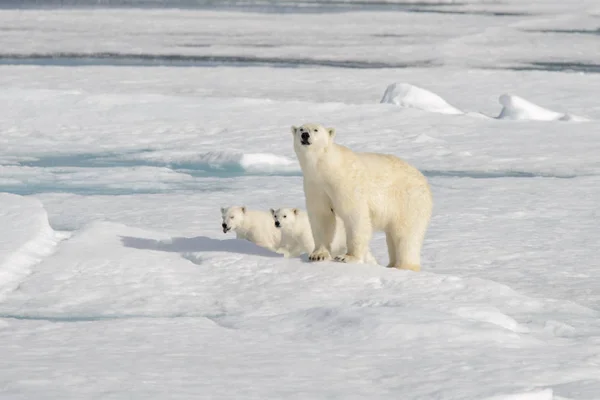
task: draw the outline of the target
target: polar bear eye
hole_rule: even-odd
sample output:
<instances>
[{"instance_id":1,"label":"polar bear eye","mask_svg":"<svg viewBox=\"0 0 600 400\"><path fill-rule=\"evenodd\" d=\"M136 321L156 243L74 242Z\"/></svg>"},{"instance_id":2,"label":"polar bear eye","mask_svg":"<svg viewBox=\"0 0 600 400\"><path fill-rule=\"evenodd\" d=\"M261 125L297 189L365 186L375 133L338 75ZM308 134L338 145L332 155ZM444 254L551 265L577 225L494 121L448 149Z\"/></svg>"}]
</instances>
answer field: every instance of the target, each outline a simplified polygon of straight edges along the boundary
<instances>
[{"instance_id":1,"label":"polar bear eye","mask_svg":"<svg viewBox=\"0 0 600 400\"><path fill-rule=\"evenodd\" d=\"M314 132L318 132L318 129L314 129Z\"/></svg>"},{"instance_id":2,"label":"polar bear eye","mask_svg":"<svg viewBox=\"0 0 600 400\"><path fill-rule=\"evenodd\" d=\"M234 219L234 216L230 216L230 219Z\"/></svg>"},{"instance_id":3,"label":"polar bear eye","mask_svg":"<svg viewBox=\"0 0 600 400\"><path fill-rule=\"evenodd\" d=\"M287 218L287 215L284 215L283 218Z\"/></svg>"}]
</instances>

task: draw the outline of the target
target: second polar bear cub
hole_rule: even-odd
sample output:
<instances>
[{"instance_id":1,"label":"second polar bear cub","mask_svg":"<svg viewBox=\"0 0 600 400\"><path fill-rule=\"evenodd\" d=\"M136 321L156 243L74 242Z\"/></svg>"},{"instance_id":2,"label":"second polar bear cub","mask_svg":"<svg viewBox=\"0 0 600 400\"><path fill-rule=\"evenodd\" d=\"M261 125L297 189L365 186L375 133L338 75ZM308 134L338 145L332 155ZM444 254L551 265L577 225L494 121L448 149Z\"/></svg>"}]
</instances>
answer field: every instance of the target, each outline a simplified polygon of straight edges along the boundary
<instances>
[{"instance_id":1,"label":"second polar bear cub","mask_svg":"<svg viewBox=\"0 0 600 400\"><path fill-rule=\"evenodd\" d=\"M282 234L281 239L282 247L288 249L291 257L296 257L306 253L311 254L315 248L315 244L308 215L305 211L297 208L281 208L279 209L270 209L272 215L274 220L274 225L281 230ZM331 246L331 253L334 255L344 254L346 251L346 235L343 223L339 218L336 218L336 231ZM364 259L365 263L377 265L377 261L368 249Z\"/></svg>"},{"instance_id":2,"label":"second polar bear cub","mask_svg":"<svg viewBox=\"0 0 600 400\"><path fill-rule=\"evenodd\" d=\"M312 262L330 259L336 221L332 208L345 224L347 253L336 257L337 262L361 262L364 258L374 231L385 231L389 257L388 267L420 271L420 252L432 213L432 195L426 178L415 168L399 158L388 154L355 152L334 142L335 130L316 124L305 124L299 127L292 127L294 148L303 173L303 181L307 210L316 247L309 257Z\"/></svg>"},{"instance_id":3,"label":"second polar bear cub","mask_svg":"<svg viewBox=\"0 0 600 400\"><path fill-rule=\"evenodd\" d=\"M281 231L281 238L282 246L287 248L291 257L297 257L305 253L311 253L314 249L314 242L307 213L297 208L280 208L278 209L269 209L273 217L272 224Z\"/></svg>"}]
</instances>

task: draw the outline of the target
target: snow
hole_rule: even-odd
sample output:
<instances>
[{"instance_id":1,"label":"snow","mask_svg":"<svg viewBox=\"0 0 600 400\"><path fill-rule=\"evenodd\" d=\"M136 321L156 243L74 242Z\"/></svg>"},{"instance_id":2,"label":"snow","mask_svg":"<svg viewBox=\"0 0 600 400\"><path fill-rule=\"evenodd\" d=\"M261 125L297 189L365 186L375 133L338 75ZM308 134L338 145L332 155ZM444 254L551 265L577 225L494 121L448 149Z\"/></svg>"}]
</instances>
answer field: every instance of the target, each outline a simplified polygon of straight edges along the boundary
<instances>
[{"instance_id":1,"label":"snow","mask_svg":"<svg viewBox=\"0 0 600 400\"><path fill-rule=\"evenodd\" d=\"M414 108L430 112L435 112L445 114L463 114L463 112L452 106L439 96L425 89L406 83L395 83L388 86L380 103L389 103L404 107Z\"/></svg>"},{"instance_id":2,"label":"snow","mask_svg":"<svg viewBox=\"0 0 600 400\"><path fill-rule=\"evenodd\" d=\"M586 121L586 119L584 118L568 114L564 114L546 109L517 96L504 94L498 99L503 107L498 117L500 119L525 120L554 121L554 120L571 121Z\"/></svg>"},{"instance_id":3,"label":"snow","mask_svg":"<svg viewBox=\"0 0 600 400\"><path fill-rule=\"evenodd\" d=\"M459 114L465 114L465 112L458 109L450 104L440 96L425 89L406 83L393 83L386 88L381 103L386 103L408 108L413 108L429 112L454 115ZM518 96L512 95L504 94L499 97L499 102L503 107L496 119L521 120L552 121L588 121L588 119L570 114L548 110ZM480 117L485 117L485 115L474 112L467 112L468 115ZM426 137L420 140L428 140Z\"/></svg>"},{"instance_id":4,"label":"snow","mask_svg":"<svg viewBox=\"0 0 600 400\"><path fill-rule=\"evenodd\" d=\"M52 253L60 240L65 238L64 234L54 232L48 223L47 214L39 200L26 198L6 193L0 193L0 226L4 227L0 240L0 299L4 297L6 293L16 288L21 280L27 276L35 265Z\"/></svg>"},{"instance_id":5,"label":"snow","mask_svg":"<svg viewBox=\"0 0 600 400\"><path fill-rule=\"evenodd\" d=\"M597 35L569 31L595 31L600 10L595 1L475 2L367 6L359 2L247 2L212 10L209 5L159 8L125 8L0 10L0 353L5 362L0 365L0 397L13 399L162 398L293 398L495 400L596 400L600 391L600 285L598 206L600 195L600 116ZM290 126L312 121L336 128L336 139L355 150L394 153L419 167L429 179L434 195L434 214L423 251L423 271L415 273L374 266L307 262L306 256L291 260L222 233L219 207L238 204L255 209L305 207L301 173L293 150ZM373 255L384 265L387 260L385 237L377 233L371 244ZM562 71L541 70L561 62L568 64Z\"/></svg>"}]
</instances>

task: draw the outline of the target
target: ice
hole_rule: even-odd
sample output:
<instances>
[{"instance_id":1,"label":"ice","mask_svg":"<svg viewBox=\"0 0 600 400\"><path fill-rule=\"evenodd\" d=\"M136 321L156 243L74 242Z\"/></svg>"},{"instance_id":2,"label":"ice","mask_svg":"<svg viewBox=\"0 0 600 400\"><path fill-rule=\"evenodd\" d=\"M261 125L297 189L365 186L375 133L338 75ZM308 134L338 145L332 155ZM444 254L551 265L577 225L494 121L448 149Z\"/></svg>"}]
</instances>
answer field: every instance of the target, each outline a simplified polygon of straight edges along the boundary
<instances>
[{"instance_id":1,"label":"ice","mask_svg":"<svg viewBox=\"0 0 600 400\"><path fill-rule=\"evenodd\" d=\"M589 355L590 345L571 338L549 337L540 325L550 315L566 317L582 333L600 327L591 321L598 313L586 308L526 296L496 282L428 272L418 274L368 267L327 263L318 265L271 256L251 243L228 239L223 241L202 236L184 238L110 222L94 221L75 232L11 296L0 304L0 314L7 323L0 332L2 341L13 344L2 353L14 361L1 370L6 395L26 393L36 397L79 397L106 390L158 397L169 391L188 393L211 393L216 397L236 396L241 390L254 399L283 393L295 397L322 396L322 387L350 398L368 396L387 398L398 386L414 395L429 397L442 385L449 397L487 398L490 393L514 393L514 388L531 386L531 376L512 374L516 361L526 369L543 365L543 376L536 377L539 386L564 380L569 371L590 378L596 371L591 363L587 370L576 358ZM526 329L489 322L493 319L516 320ZM414 365L428 374L418 374L402 365ZM36 365L53 365L50 376ZM511 376L511 383L494 378L498 376ZM461 379L477 381L479 385L465 385ZM374 388L371 379L381 381Z\"/></svg>"},{"instance_id":2,"label":"ice","mask_svg":"<svg viewBox=\"0 0 600 400\"><path fill-rule=\"evenodd\" d=\"M387 87L382 99L380 103L389 103L404 107L414 108L426 111L447 114L463 114L463 112L452 106L439 96L425 89L406 83L394 83Z\"/></svg>"},{"instance_id":3,"label":"ice","mask_svg":"<svg viewBox=\"0 0 600 400\"><path fill-rule=\"evenodd\" d=\"M564 121L586 121L587 119L573 115L561 113L546 109L517 96L504 94L498 100L503 107L497 118L500 119L523 120L553 121L557 120Z\"/></svg>"},{"instance_id":4,"label":"ice","mask_svg":"<svg viewBox=\"0 0 600 400\"><path fill-rule=\"evenodd\" d=\"M476 400L523 399L596 400L600 391L600 269L598 265L600 176L597 27L600 10L595 0L527 2L406 2L252 1L219 3L200 1L155 4L134 0L115 8L77 0L57 9L5 2L0 14L0 356L0 397L14 399L168 398L415 399ZM421 273L391 270L379 266L307 262L306 255L291 260L221 232L220 207L239 203L254 209L305 207L301 173L292 147L290 126L314 121L337 129L336 141L355 150L392 153L414 164L428 177L434 196L434 216L426 237ZM388 258L384 234L377 233L370 244L374 256L385 266ZM522 95L503 97L510 118L497 118L499 93Z\"/></svg>"},{"instance_id":5,"label":"ice","mask_svg":"<svg viewBox=\"0 0 600 400\"><path fill-rule=\"evenodd\" d=\"M6 193L0 193L0 226L2 226L2 234L0 238L0 299L4 298L7 294L19 286L20 282L30 273L32 267L53 252L57 244L65 236L52 230L49 225L47 214L39 200L26 198Z\"/></svg>"}]
</instances>

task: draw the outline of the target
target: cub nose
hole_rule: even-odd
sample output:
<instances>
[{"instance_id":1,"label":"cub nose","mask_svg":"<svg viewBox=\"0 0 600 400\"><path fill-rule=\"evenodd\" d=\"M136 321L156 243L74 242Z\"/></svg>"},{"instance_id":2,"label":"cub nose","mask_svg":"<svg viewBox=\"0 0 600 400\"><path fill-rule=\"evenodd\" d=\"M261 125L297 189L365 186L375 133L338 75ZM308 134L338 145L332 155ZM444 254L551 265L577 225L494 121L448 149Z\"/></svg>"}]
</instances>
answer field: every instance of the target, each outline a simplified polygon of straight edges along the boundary
<instances>
[{"instance_id":1,"label":"cub nose","mask_svg":"<svg viewBox=\"0 0 600 400\"><path fill-rule=\"evenodd\" d=\"M301 139L306 141L307 140L309 139L309 133L307 132L302 132L301 135Z\"/></svg>"},{"instance_id":2,"label":"cub nose","mask_svg":"<svg viewBox=\"0 0 600 400\"><path fill-rule=\"evenodd\" d=\"M276 221L275 224L276 227L280 227L280 222L278 221Z\"/></svg>"},{"instance_id":3,"label":"cub nose","mask_svg":"<svg viewBox=\"0 0 600 400\"><path fill-rule=\"evenodd\" d=\"M227 227L226 223L222 223L222 228L227 228Z\"/></svg>"}]
</instances>

